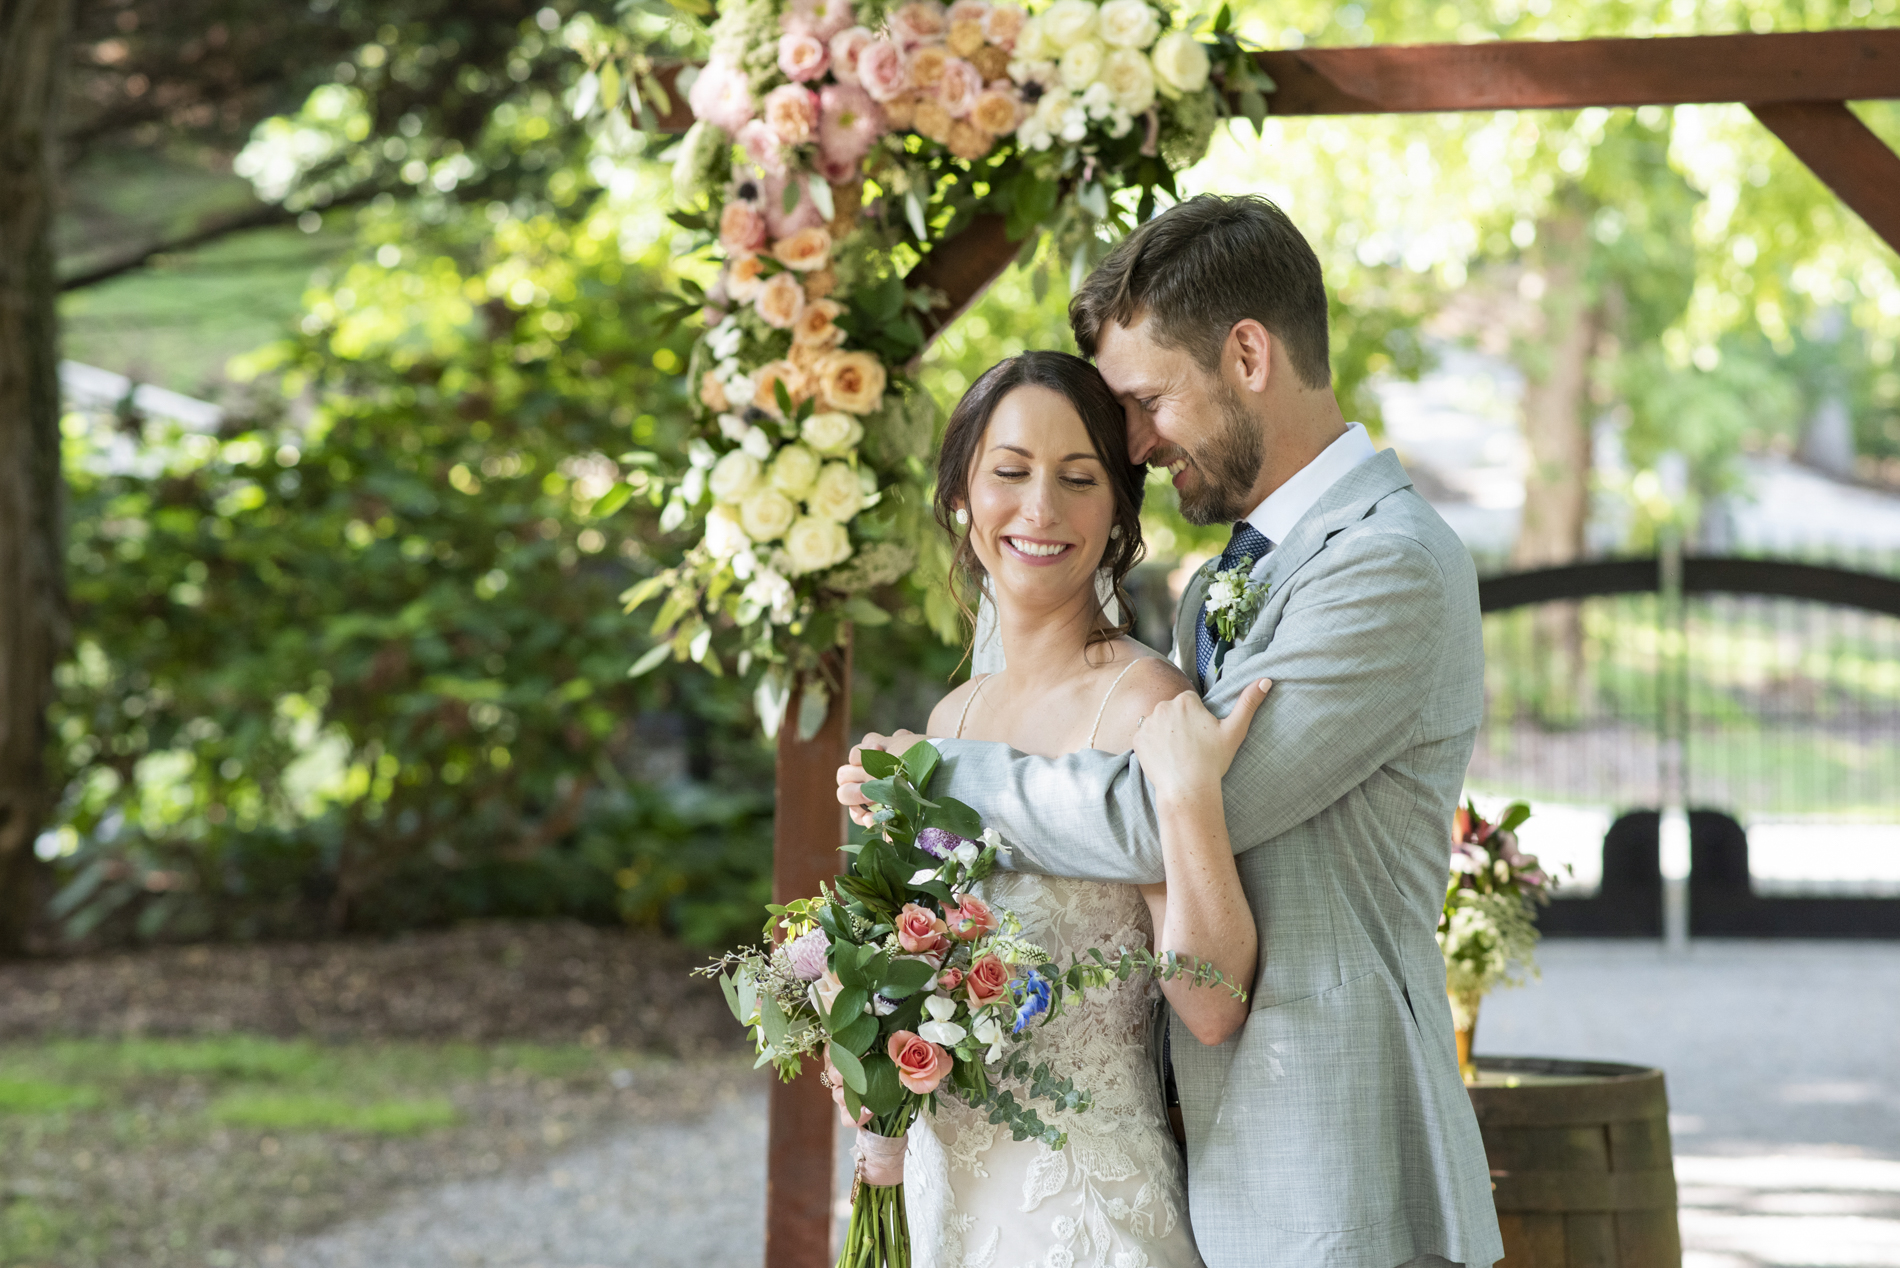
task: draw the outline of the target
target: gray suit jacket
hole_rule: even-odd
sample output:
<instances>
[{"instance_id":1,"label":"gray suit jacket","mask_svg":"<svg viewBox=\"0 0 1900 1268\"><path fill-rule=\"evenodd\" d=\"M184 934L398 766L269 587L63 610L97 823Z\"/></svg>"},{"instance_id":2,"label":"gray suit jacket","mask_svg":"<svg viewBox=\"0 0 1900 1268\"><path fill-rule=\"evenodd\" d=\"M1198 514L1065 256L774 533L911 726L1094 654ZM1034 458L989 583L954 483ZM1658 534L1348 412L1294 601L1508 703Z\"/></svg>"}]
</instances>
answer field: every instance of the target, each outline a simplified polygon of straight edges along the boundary
<instances>
[{"instance_id":1,"label":"gray suit jacket","mask_svg":"<svg viewBox=\"0 0 1900 1268\"><path fill-rule=\"evenodd\" d=\"M1205 699L1224 716L1246 682L1265 676L1276 682L1224 782L1226 820L1258 931L1260 957L1247 1024L1226 1044L1206 1048L1176 1024L1170 1040L1187 1129L1191 1218L1199 1248L1209 1267L1390 1268L1430 1253L1463 1265L1490 1265L1503 1253L1475 1116L1456 1070L1453 1031L1434 932L1448 873L1450 825L1482 712L1482 646L1474 566L1458 538L1418 495L1390 450L1340 479L1254 570L1272 586L1251 631L1228 654ZM1087 751L1055 759L1031 757L997 744L950 740L934 788L974 805L1011 845L1018 870L1115 882L1158 882L1164 873L1152 794L1133 756ZM1191 676L1195 624L1207 582L1205 570L1183 597L1175 653Z\"/></svg>"}]
</instances>

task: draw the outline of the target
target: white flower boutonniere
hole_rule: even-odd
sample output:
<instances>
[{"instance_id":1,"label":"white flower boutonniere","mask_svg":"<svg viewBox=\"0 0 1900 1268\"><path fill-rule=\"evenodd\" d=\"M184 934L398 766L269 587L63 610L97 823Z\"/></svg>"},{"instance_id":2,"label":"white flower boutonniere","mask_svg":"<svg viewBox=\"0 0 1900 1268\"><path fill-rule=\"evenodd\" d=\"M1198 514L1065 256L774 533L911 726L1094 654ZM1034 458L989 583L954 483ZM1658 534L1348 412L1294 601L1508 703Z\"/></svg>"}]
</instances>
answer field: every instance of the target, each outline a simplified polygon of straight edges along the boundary
<instances>
[{"instance_id":1,"label":"white flower boutonniere","mask_svg":"<svg viewBox=\"0 0 1900 1268\"><path fill-rule=\"evenodd\" d=\"M1255 582L1248 579L1254 560L1243 555L1235 568L1214 572L1207 594L1205 621L1217 638L1230 644L1237 643L1241 632L1267 595L1269 587L1266 582Z\"/></svg>"}]
</instances>

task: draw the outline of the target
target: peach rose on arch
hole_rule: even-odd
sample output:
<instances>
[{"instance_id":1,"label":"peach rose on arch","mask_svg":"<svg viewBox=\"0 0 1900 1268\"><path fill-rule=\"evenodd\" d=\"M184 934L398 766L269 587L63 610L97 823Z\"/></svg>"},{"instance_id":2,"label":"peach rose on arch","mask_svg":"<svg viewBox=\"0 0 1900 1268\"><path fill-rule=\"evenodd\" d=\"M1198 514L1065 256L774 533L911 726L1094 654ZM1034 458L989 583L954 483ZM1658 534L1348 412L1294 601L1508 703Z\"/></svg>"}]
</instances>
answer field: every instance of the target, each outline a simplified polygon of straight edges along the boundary
<instances>
[{"instance_id":1,"label":"peach rose on arch","mask_svg":"<svg viewBox=\"0 0 1900 1268\"><path fill-rule=\"evenodd\" d=\"M902 49L893 41L886 39L874 39L863 47L858 57L856 71L859 83L872 98L881 102L889 102L908 87L908 66Z\"/></svg>"},{"instance_id":2,"label":"peach rose on arch","mask_svg":"<svg viewBox=\"0 0 1900 1268\"><path fill-rule=\"evenodd\" d=\"M742 303L753 302L763 284L764 261L753 252L741 252L732 254L727 260L725 281L727 294L733 299Z\"/></svg>"},{"instance_id":3,"label":"peach rose on arch","mask_svg":"<svg viewBox=\"0 0 1900 1268\"><path fill-rule=\"evenodd\" d=\"M845 336L844 330L836 324L836 320L844 311L843 305L831 299L810 300L792 328L794 348L805 347L817 349L830 349L841 343Z\"/></svg>"},{"instance_id":4,"label":"peach rose on arch","mask_svg":"<svg viewBox=\"0 0 1900 1268\"><path fill-rule=\"evenodd\" d=\"M810 272L822 267L828 262L832 245L831 236L827 228L816 226L801 229L778 242L773 249L774 257L788 269L797 272Z\"/></svg>"},{"instance_id":5,"label":"peach rose on arch","mask_svg":"<svg viewBox=\"0 0 1900 1268\"><path fill-rule=\"evenodd\" d=\"M764 100L763 118L786 146L807 144L815 135L819 114L819 100L817 94L796 84L785 84L771 91Z\"/></svg>"},{"instance_id":6,"label":"peach rose on arch","mask_svg":"<svg viewBox=\"0 0 1900 1268\"><path fill-rule=\"evenodd\" d=\"M725 204L720 216L719 235L721 246L731 253L752 252L763 246L766 238L766 223L764 217L751 204L741 201L733 201Z\"/></svg>"},{"instance_id":7,"label":"peach rose on arch","mask_svg":"<svg viewBox=\"0 0 1900 1268\"><path fill-rule=\"evenodd\" d=\"M971 112L978 97L984 90L982 78L974 66L962 59L951 59L946 63L936 86L936 97L952 118L963 118Z\"/></svg>"},{"instance_id":8,"label":"peach rose on arch","mask_svg":"<svg viewBox=\"0 0 1900 1268\"><path fill-rule=\"evenodd\" d=\"M773 275L762 284L754 302L761 318L769 325L779 329L790 329L801 315L806 298L794 273L782 272Z\"/></svg>"},{"instance_id":9,"label":"peach rose on arch","mask_svg":"<svg viewBox=\"0 0 1900 1268\"><path fill-rule=\"evenodd\" d=\"M817 374L817 395L825 409L861 415L873 412L882 401L887 381L886 369L872 354L862 351L845 351L831 353L819 363Z\"/></svg>"},{"instance_id":10,"label":"peach rose on arch","mask_svg":"<svg viewBox=\"0 0 1900 1268\"><path fill-rule=\"evenodd\" d=\"M1009 84L994 85L979 96L971 110L969 120L973 125L992 135L1005 135L1014 131L1021 119L1019 98Z\"/></svg>"},{"instance_id":11,"label":"peach rose on arch","mask_svg":"<svg viewBox=\"0 0 1900 1268\"><path fill-rule=\"evenodd\" d=\"M892 1034L887 1043L887 1054L897 1067L900 1083L908 1090L919 1095L929 1095L951 1071L952 1059L945 1049L922 1038L914 1032L901 1030Z\"/></svg>"},{"instance_id":12,"label":"peach rose on arch","mask_svg":"<svg viewBox=\"0 0 1900 1268\"><path fill-rule=\"evenodd\" d=\"M782 383L794 406L809 398L811 393L810 380L806 374L787 358L767 363L753 372L755 391L751 404L775 417L781 416L775 385Z\"/></svg>"}]
</instances>

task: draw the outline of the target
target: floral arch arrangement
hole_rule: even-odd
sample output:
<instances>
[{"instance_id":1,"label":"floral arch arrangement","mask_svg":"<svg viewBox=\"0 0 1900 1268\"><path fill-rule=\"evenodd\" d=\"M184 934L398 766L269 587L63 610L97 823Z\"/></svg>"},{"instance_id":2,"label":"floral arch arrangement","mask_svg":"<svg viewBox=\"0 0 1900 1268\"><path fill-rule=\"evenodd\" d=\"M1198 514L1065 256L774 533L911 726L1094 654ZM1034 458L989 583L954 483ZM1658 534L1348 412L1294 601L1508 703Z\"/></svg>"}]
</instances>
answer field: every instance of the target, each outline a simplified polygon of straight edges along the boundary
<instances>
[{"instance_id":1,"label":"floral arch arrangement","mask_svg":"<svg viewBox=\"0 0 1900 1268\"><path fill-rule=\"evenodd\" d=\"M706 320L687 365L697 428L680 478L651 486L664 503L663 528L700 530L682 563L627 592L629 610L660 597L653 631L662 640L632 667L642 674L669 658L761 675L755 699L766 731L776 733L796 679L807 676L799 733L815 732L837 688L814 673L850 623L888 620L869 593L914 570L930 531L927 498L936 407L911 374L929 336L955 313L931 279L978 216L1001 217L1005 237L1030 257L1046 232L1077 278L1114 237L1153 212L1158 193L1174 194L1174 173L1200 159L1230 100L1258 124L1271 85L1233 35L1227 8L1200 34L1185 28L1165 0L1058 0L1025 8L986 0L912 0L887 10L867 0L734 0L711 27L711 57L686 90L694 118L673 166L678 222L700 233L721 264L716 283L704 292L689 284L684 303Z\"/></svg>"}]
</instances>

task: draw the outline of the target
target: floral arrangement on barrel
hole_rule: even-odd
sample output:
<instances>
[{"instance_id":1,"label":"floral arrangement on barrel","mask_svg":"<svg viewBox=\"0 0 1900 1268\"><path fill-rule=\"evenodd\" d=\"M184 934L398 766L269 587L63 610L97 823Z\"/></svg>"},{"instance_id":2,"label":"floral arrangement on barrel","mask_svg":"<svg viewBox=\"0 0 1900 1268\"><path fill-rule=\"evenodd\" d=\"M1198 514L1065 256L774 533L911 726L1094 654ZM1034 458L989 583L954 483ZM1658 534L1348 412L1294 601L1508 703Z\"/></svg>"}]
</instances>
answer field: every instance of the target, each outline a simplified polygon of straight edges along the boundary
<instances>
[{"instance_id":1,"label":"floral arrangement on barrel","mask_svg":"<svg viewBox=\"0 0 1900 1268\"><path fill-rule=\"evenodd\" d=\"M1471 1052L1479 1010L1484 995L1501 986L1516 986L1539 974L1533 955L1540 935L1535 922L1537 906L1547 904L1558 881L1543 868L1536 857L1519 852L1516 831L1532 814L1528 803L1513 802L1495 824L1485 820L1470 800L1455 813L1449 882L1437 934L1446 967L1447 989L1453 1014L1460 1071L1469 1084L1478 1076Z\"/></svg>"},{"instance_id":2,"label":"floral arrangement on barrel","mask_svg":"<svg viewBox=\"0 0 1900 1268\"><path fill-rule=\"evenodd\" d=\"M1103 248L1099 227L1124 228L1173 190L1172 172L1200 158L1231 93L1257 122L1269 83L1240 48L1224 8L1204 38L1177 26L1172 9L1153 0L1058 0L1034 11L988 0L911 0L887 11L866 0L732 0L710 30L710 59L686 90L695 120L675 156L676 221L694 231L720 268L709 289L688 285L680 312L699 312L706 326L686 366L699 427L678 477L646 481L666 531L697 525L701 535L681 564L631 589L627 609L665 595L653 626L660 643L632 667L637 675L670 658L762 675L755 699L767 732L776 732L795 677L816 669L849 620L879 623L889 618L868 595L914 570L929 530L924 496L936 409L908 373L944 296L911 280L912 269L982 212L1001 212L1030 257L1042 229L1074 248L1073 272ZM814 732L837 685L808 678L799 733Z\"/></svg>"},{"instance_id":3,"label":"floral arrangement on barrel","mask_svg":"<svg viewBox=\"0 0 1900 1268\"><path fill-rule=\"evenodd\" d=\"M1143 972L1242 991L1210 966L1170 953L1158 957L1146 949L1094 949L1064 969L1024 937L1016 915L989 905L971 889L993 870L1001 839L967 806L947 796L929 800L924 793L940 759L935 747L921 742L899 757L867 750L860 756L874 780L863 788L875 806L871 838L857 848L849 871L815 897L768 907L765 946L729 953L700 972L717 976L735 1017L748 1028L760 1058L787 1080L799 1075L805 1059L823 1057L827 1079L838 1079L846 1112L864 1122L858 1133L858 1183L840 1268L909 1268L910 1244L901 1189L907 1130L945 1094L984 1109L1019 1140L1035 1137L1060 1150L1067 1136L1016 1095L1067 1112L1087 1111L1091 1097L1042 1062L1033 1065L1016 1050L1032 1025L1046 1023L1084 991Z\"/></svg>"}]
</instances>

